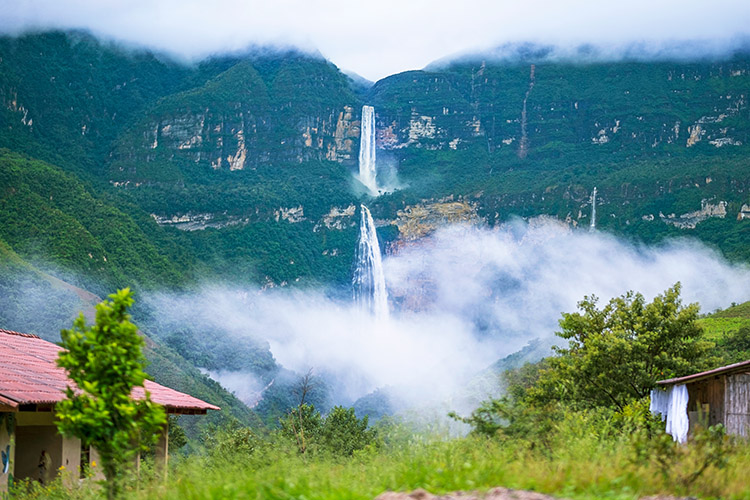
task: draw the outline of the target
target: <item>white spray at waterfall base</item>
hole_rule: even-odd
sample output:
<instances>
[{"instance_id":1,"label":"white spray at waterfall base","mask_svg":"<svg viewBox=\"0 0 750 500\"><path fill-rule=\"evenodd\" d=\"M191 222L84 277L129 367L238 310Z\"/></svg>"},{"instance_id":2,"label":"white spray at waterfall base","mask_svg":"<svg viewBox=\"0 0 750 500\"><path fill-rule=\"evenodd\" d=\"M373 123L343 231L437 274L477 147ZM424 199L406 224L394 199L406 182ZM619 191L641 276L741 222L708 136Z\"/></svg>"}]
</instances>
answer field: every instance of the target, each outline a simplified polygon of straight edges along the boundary
<instances>
[{"instance_id":1,"label":"white spray at waterfall base","mask_svg":"<svg viewBox=\"0 0 750 500\"><path fill-rule=\"evenodd\" d=\"M149 298L162 314L188 314L209 318L218 330L226 332L228 343L234 335L267 339L275 359L285 367L304 374L311 366L330 377L333 403L348 404L377 388L388 387L415 405L447 397L463 389L469 379L498 359L512 353L534 338L553 339L562 312L572 312L584 295L597 294L602 303L631 289L641 292L649 300L680 280L685 303L699 302L704 312L750 299L750 269L728 263L715 252L691 241L676 241L656 247L637 247L601 232L573 231L557 223L530 224L514 223L495 230L461 226L448 227L382 262L393 310L388 321L375 322L371 313L350 302L331 300L321 291L282 290L260 293L209 287L194 295L179 297L183 307L176 307L170 296L153 296Z\"/></svg>"}]
</instances>

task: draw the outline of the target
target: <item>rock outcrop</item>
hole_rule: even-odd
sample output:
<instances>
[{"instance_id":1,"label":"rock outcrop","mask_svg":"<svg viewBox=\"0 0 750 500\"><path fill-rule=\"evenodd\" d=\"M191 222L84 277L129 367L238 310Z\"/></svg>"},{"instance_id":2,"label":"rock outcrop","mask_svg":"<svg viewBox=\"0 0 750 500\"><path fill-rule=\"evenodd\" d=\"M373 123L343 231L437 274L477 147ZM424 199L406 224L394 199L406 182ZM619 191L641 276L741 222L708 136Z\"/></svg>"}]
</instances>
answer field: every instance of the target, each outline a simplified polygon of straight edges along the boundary
<instances>
[{"instance_id":1,"label":"rock outcrop","mask_svg":"<svg viewBox=\"0 0 750 500\"><path fill-rule=\"evenodd\" d=\"M352 204L344 208L334 207L322 218L321 223L328 229L342 230L351 227L355 226L357 222L355 220L356 206ZM317 224L314 229L315 232L320 228L320 224Z\"/></svg>"},{"instance_id":2,"label":"rock outcrop","mask_svg":"<svg viewBox=\"0 0 750 500\"><path fill-rule=\"evenodd\" d=\"M398 228L401 241L411 241L419 239L433 232L441 226L456 223L475 223L479 221L476 206L470 202L445 200L436 202L430 202L409 206L397 212L397 217L394 223Z\"/></svg>"},{"instance_id":3,"label":"rock outcrop","mask_svg":"<svg viewBox=\"0 0 750 500\"><path fill-rule=\"evenodd\" d=\"M171 226L184 231L196 231L211 228L221 228L241 224L246 224L250 222L249 217L232 216L225 213L218 214L208 213L189 213L167 216L160 216L156 214L150 214L158 225Z\"/></svg>"},{"instance_id":4,"label":"rock outcrop","mask_svg":"<svg viewBox=\"0 0 750 500\"><path fill-rule=\"evenodd\" d=\"M701 209L683 214L678 216L674 214L670 214L666 216L662 213L659 214L660 219L664 222L682 229L694 229L696 225L705 220L712 217L724 218L727 214L727 202L723 201L713 204L704 199L701 202ZM653 220L653 218L643 220Z\"/></svg>"}]
</instances>

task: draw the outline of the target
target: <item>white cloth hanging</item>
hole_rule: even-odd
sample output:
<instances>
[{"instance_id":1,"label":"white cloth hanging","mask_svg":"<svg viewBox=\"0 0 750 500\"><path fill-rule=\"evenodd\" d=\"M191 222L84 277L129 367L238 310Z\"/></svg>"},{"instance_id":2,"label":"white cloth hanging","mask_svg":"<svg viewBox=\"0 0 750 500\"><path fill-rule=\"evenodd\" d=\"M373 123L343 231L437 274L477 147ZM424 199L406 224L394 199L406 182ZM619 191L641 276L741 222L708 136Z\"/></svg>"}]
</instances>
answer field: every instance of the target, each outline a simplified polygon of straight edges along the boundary
<instances>
[{"instance_id":1,"label":"white cloth hanging","mask_svg":"<svg viewBox=\"0 0 750 500\"><path fill-rule=\"evenodd\" d=\"M689 397L686 385L677 385L672 388L670 400L669 411L667 419L667 432L672 435L675 441L682 443L686 443L689 427L689 423L687 411Z\"/></svg>"},{"instance_id":2,"label":"white cloth hanging","mask_svg":"<svg viewBox=\"0 0 750 500\"><path fill-rule=\"evenodd\" d=\"M671 435L675 441L682 443L686 443L689 427L689 422L687 410L689 396L686 385L675 385L666 390L658 388L651 391L650 411L654 414L660 416L664 422L666 419L666 430L667 434Z\"/></svg>"},{"instance_id":3,"label":"white cloth hanging","mask_svg":"<svg viewBox=\"0 0 750 500\"><path fill-rule=\"evenodd\" d=\"M670 397L670 390L664 389L657 387L651 391L650 398L650 411L652 414L660 416L662 421L666 419L668 412Z\"/></svg>"}]
</instances>

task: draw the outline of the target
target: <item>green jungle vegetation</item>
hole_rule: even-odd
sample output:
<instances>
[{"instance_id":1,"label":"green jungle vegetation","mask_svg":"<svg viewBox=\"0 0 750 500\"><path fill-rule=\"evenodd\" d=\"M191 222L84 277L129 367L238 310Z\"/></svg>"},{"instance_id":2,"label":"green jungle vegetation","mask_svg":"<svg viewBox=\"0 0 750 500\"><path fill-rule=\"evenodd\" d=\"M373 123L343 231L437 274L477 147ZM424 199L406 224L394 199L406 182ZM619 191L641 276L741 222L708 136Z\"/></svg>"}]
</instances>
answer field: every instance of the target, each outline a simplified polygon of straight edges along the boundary
<instances>
[{"instance_id":1,"label":"green jungle vegetation","mask_svg":"<svg viewBox=\"0 0 750 500\"><path fill-rule=\"evenodd\" d=\"M0 236L26 262L38 265L41 258L56 275L65 270L100 296L117 287L189 287L202 280L343 285L348 282L357 220L333 228L320 222L331 209L366 203L381 222L385 240L399 237L395 226L388 225L405 206L450 197L471 201L489 226L515 216L550 215L588 225L591 189L599 187L599 227L647 244L679 236L695 236L734 261L748 260L748 223L734 220L748 197L750 58L742 51L722 59L688 62L630 61L577 64L547 61L530 51L523 59L492 62L477 57L387 77L366 89L346 77L332 64L311 54L255 49L186 66L144 51L122 49L80 32L52 32L0 38L0 143L3 166L14 174L2 180L3 207L15 220ZM353 178L358 154L360 108L363 103L375 105L379 131L390 130L398 147L379 151L383 161L395 166L402 189L372 200ZM726 217L705 219L693 229L680 229L661 220L699 210L702 202L726 202ZM151 213L161 217L208 214L216 227L190 232L154 223ZM277 217L281 208L302 207L304 215L295 223ZM435 133L410 132L411 120L430 118ZM527 103L525 154L520 154L522 107ZM238 161L241 144L246 152L242 170L228 169L229 158ZM114 223L96 225L105 216ZM49 222L59 215L59 227Z\"/></svg>"},{"instance_id":2,"label":"green jungle vegetation","mask_svg":"<svg viewBox=\"0 0 750 500\"><path fill-rule=\"evenodd\" d=\"M733 220L748 199L750 59L742 51L722 61L571 63L528 60L489 62L474 58L387 77L365 90L324 59L301 53L255 49L186 66L145 51L122 49L81 32L52 32L0 38L0 114L1 208L8 217L0 238L25 262L101 295L114 288L190 287L201 281L343 285L348 282L356 234L356 218L334 228L321 222L328 211L366 202L381 223L384 240L399 238L395 225L388 225L405 206L450 197L471 201L489 226L516 216L551 215L588 225L591 189L599 187L600 228L646 243L693 235L737 262L748 260L748 223ZM399 147L379 151L384 162L394 164L402 189L372 200L353 179L359 144L358 118L362 103L375 105L379 130L390 130ZM705 219L693 229L680 229L660 219L700 210L702 203L726 202L726 217ZM213 223L203 230L183 231L155 222L151 214L163 217L209 214ZM410 136L411 119L429 117L435 133ZM294 223L279 217L281 208L302 207L303 215ZM526 154L520 154L521 110L526 102ZM237 162L241 145L246 153L240 170L227 169L230 158ZM717 138L731 143L718 147L709 142Z\"/></svg>"},{"instance_id":3,"label":"green jungle vegetation","mask_svg":"<svg viewBox=\"0 0 750 500\"><path fill-rule=\"evenodd\" d=\"M156 476L151 458L145 457L139 475L124 476L122 498L178 498L199 499L254 498L371 499L386 491L410 491L421 488L437 494L459 491L485 491L498 486L537 491L569 499L637 499L649 495L669 494L710 499L744 499L750 494L744 471L750 462L750 444L725 434L722 425L692 430L689 446L676 444L664 431L664 423L648 412L648 391L656 380L729 361L740 338L747 344L749 336L742 329L717 337L706 325L715 320L738 317L750 322L750 302L700 318L696 304L682 304L679 284L648 302L639 294L630 292L603 305L592 298L583 298L577 312L563 314L559 336L570 341L568 346L557 348L554 356L507 371L501 376L508 389L504 397L487 401L471 415L452 417L471 426L467 437L453 437L445 423L416 426L407 418L386 417L373 425L350 409L335 407L323 416L304 399L311 384L309 377L301 381L297 405L282 418L278 429L260 425L248 427L233 421L203 429L198 446L189 455L178 452L185 439L177 437L167 482ZM18 499L100 499L103 489L91 478L67 487L58 479L53 484L18 483L12 493ZM600 390L602 381L610 382L606 395ZM645 362L651 363L650 371L644 371Z\"/></svg>"},{"instance_id":4,"label":"green jungle vegetation","mask_svg":"<svg viewBox=\"0 0 750 500\"><path fill-rule=\"evenodd\" d=\"M369 87L350 80L329 62L313 55L256 49L187 66L148 51L126 50L80 32L49 32L0 39L0 327L34 333L54 342L81 309L86 312L111 289L191 291L204 282L345 289L349 282L359 214L326 224L330 212L366 202L377 219L383 246L400 237L393 219L407 206L444 199L470 201L487 225L544 214L589 225L591 189L599 188L598 228L641 243L657 243L674 237L694 236L734 262L750 262L750 222L736 219L750 192L750 113L750 57L743 51L721 60L684 62L630 61L572 64L528 57L510 61L463 60L388 77ZM331 409L323 391L312 392L304 406L293 395L298 376L279 367L261 338L229 349L200 327L176 328L137 301L132 316L144 329L149 377L224 408L202 419L181 417L178 424L188 438L166 486L150 478L147 459L141 482L124 493L131 498L370 498L383 491L424 487L436 493L501 485L544 491L571 498L630 498L662 492L742 499L750 495L743 476L750 450L710 428L697 435L691 448L674 447L646 413L641 393L613 406L584 398L585 389L540 376L548 371L563 374L573 352L559 351L556 358L507 371L508 399L489 402L472 416L457 416L475 431L467 438L449 439L442 429L427 431L385 417L372 427L345 408ZM750 353L748 305L743 304L696 319L700 356L667 368L676 373L746 359ZM362 104L375 105L381 140L396 141L378 157L395 167L402 189L371 199L354 178L359 140L358 120ZM196 368L246 367L263 382L278 381L252 410ZM86 498L99 495L87 482L77 489L31 487L16 494L22 498ZM664 222L724 201L727 216L704 219L690 230ZM202 230L183 231L162 220L208 214L212 223ZM294 429L296 418L311 426L304 441ZM284 219L281 210L302 207L299 220ZM230 170L229 159L243 158L242 169Z\"/></svg>"}]
</instances>

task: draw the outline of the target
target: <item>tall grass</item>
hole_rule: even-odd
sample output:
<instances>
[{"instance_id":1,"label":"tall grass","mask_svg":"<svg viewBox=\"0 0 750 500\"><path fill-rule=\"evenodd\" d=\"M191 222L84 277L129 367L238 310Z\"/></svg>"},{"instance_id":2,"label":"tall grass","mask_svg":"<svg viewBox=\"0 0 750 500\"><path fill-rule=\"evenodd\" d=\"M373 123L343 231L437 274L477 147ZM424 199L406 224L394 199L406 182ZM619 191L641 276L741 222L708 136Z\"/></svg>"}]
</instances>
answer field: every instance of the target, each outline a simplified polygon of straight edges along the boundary
<instances>
[{"instance_id":1,"label":"tall grass","mask_svg":"<svg viewBox=\"0 0 750 500\"><path fill-rule=\"evenodd\" d=\"M524 440L507 440L474 436L450 439L402 433L378 446L359 451L353 457L341 458L320 452L301 455L291 445L276 438L267 439L249 454L217 453L172 460L169 481L149 479L147 469L138 485L133 484L126 494L127 499L201 500L206 499L371 499L387 490L408 491L421 487L436 494L460 490L485 491L497 486L533 490L571 499L632 499L655 494L693 495L701 498L750 499L750 483L745 479L750 462L750 446L744 443L730 443L724 439L722 468L710 465L695 481L688 484L684 479L706 461L706 449L699 446L662 448L662 454L647 445L645 454L637 455L635 443L646 436L635 436L639 431L629 432L626 422L601 414L570 413L564 416L550 435ZM45 498L69 498L88 500L97 496L89 482L71 489L56 485L43 491L38 488L19 493L17 497L26 500ZM664 462L658 463L657 456L666 457Z\"/></svg>"}]
</instances>

